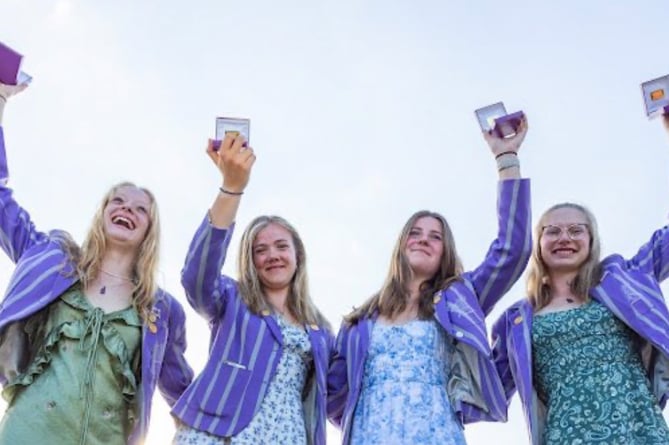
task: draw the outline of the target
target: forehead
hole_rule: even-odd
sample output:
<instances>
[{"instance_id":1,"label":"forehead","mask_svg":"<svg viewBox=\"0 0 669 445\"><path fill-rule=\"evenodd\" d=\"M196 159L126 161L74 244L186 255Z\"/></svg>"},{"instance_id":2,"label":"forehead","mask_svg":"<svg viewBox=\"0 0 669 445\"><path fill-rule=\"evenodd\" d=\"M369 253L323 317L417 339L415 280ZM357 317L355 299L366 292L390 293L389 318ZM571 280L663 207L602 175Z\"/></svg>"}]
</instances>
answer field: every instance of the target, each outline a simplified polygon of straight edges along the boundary
<instances>
[{"instance_id":1,"label":"forehead","mask_svg":"<svg viewBox=\"0 0 669 445\"><path fill-rule=\"evenodd\" d=\"M147 193L138 187L126 185L117 188L112 194L112 196L119 196L124 198L127 200L132 200L136 202L143 203L148 206L151 202L151 199Z\"/></svg>"},{"instance_id":2,"label":"forehead","mask_svg":"<svg viewBox=\"0 0 669 445\"><path fill-rule=\"evenodd\" d=\"M434 217L430 216L424 216L419 218L413 223L412 228L418 228L422 229L426 231L435 231L442 232L443 230L442 224L440 220Z\"/></svg>"},{"instance_id":3,"label":"forehead","mask_svg":"<svg viewBox=\"0 0 669 445\"><path fill-rule=\"evenodd\" d=\"M256 236L254 240L253 244L268 243L272 243L277 241L284 240L292 242L292 238L291 234L287 229L280 225L275 223L270 223L259 231Z\"/></svg>"},{"instance_id":4,"label":"forehead","mask_svg":"<svg viewBox=\"0 0 669 445\"><path fill-rule=\"evenodd\" d=\"M547 214L544 220L544 225L565 225L577 223L587 223L588 222L585 214L578 209L571 207L563 207L551 211Z\"/></svg>"}]
</instances>

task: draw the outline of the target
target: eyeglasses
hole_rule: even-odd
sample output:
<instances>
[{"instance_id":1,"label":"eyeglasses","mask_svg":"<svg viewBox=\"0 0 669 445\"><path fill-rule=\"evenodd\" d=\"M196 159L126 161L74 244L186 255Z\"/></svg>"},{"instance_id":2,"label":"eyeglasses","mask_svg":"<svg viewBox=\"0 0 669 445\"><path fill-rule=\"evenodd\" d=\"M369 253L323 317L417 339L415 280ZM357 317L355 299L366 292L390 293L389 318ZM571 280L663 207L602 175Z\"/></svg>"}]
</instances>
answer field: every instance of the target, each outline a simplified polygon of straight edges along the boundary
<instances>
[{"instance_id":1,"label":"eyeglasses","mask_svg":"<svg viewBox=\"0 0 669 445\"><path fill-rule=\"evenodd\" d=\"M542 226L542 236L550 240L554 241L559 239L562 235L563 231L565 231L568 237L572 240L579 240L583 239L587 236L588 232L588 225L584 223L575 223L577 224L572 224L564 228L559 226L553 225Z\"/></svg>"}]
</instances>

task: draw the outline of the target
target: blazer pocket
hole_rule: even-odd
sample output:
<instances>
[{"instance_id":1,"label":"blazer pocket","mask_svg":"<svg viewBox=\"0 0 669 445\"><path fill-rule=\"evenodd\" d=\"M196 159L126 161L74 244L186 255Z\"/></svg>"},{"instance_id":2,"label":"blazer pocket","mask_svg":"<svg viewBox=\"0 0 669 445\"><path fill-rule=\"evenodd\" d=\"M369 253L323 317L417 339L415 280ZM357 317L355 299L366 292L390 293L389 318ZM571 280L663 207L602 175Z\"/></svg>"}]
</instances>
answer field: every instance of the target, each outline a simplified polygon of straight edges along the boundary
<instances>
[{"instance_id":1,"label":"blazer pocket","mask_svg":"<svg viewBox=\"0 0 669 445\"><path fill-rule=\"evenodd\" d=\"M641 315L645 315L653 311L649 301L647 299L637 295L633 295L630 304L634 312L635 313Z\"/></svg>"},{"instance_id":2,"label":"blazer pocket","mask_svg":"<svg viewBox=\"0 0 669 445\"><path fill-rule=\"evenodd\" d=\"M202 393L199 398L200 402L200 407L203 412L225 418L232 418L238 406L243 403L244 397L252 377L252 372L243 364L229 360L221 360L220 371L216 382L202 382ZM214 368L204 374L207 375L214 375Z\"/></svg>"}]
</instances>

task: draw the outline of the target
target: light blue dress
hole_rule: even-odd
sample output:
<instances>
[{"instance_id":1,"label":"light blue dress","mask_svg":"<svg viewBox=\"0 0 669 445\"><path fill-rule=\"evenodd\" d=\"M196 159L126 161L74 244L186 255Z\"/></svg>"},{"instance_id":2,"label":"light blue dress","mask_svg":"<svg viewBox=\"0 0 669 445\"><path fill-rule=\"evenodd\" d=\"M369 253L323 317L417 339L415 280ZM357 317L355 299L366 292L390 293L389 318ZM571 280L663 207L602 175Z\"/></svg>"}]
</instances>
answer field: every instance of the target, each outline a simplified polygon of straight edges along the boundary
<instances>
[{"instance_id":1,"label":"light blue dress","mask_svg":"<svg viewBox=\"0 0 669 445\"><path fill-rule=\"evenodd\" d=\"M283 337L283 351L274 376L263 399L259 410L248 425L238 435L231 437L219 437L194 429L182 424L178 428L172 444L177 445L252 445L275 444L306 445L307 441L302 401L302 394L313 360L309 338L304 328L287 322L282 316L277 315L277 321Z\"/></svg>"},{"instance_id":2,"label":"light blue dress","mask_svg":"<svg viewBox=\"0 0 669 445\"><path fill-rule=\"evenodd\" d=\"M354 414L350 443L354 445L406 445L411 444L466 445L463 430L453 411L446 391L448 362L452 346L442 328L434 321L423 321L415 320L402 325L385 325L380 322L375 323L365 366L361 392Z\"/></svg>"}]
</instances>

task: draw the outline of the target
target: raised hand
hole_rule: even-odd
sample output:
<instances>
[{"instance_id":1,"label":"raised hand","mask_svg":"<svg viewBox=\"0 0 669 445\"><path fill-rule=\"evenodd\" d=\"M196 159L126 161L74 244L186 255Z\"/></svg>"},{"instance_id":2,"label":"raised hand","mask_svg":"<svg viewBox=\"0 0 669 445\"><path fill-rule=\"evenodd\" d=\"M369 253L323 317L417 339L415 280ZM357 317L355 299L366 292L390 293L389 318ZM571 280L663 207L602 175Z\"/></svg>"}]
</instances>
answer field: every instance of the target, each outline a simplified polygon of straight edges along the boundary
<instances>
[{"instance_id":1,"label":"raised hand","mask_svg":"<svg viewBox=\"0 0 669 445\"><path fill-rule=\"evenodd\" d=\"M28 84L16 85L11 85L0 83L0 102L6 102L10 97L15 95L21 92L27 88Z\"/></svg>"},{"instance_id":2,"label":"raised hand","mask_svg":"<svg viewBox=\"0 0 669 445\"><path fill-rule=\"evenodd\" d=\"M236 193L241 193L245 188L249 180L252 167L256 159L253 149L246 145L245 139L240 135L236 136L226 135L223 141L221 141L220 148L216 150L213 140L209 140L207 148L207 154L217 167L223 176L223 189L229 192Z\"/></svg>"},{"instance_id":3,"label":"raised hand","mask_svg":"<svg viewBox=\"0 0 669 445\"><path fill-rule=\"evenodd\" d=\"M514 136L506 138L500 137L491 130L483 133L484 138L488 144L494 156L496 157L502 153L510 152L517 153L528 131L528 125L527 118L524 116L521 121L517 131Z\"/></svg>"}]
</instances>

